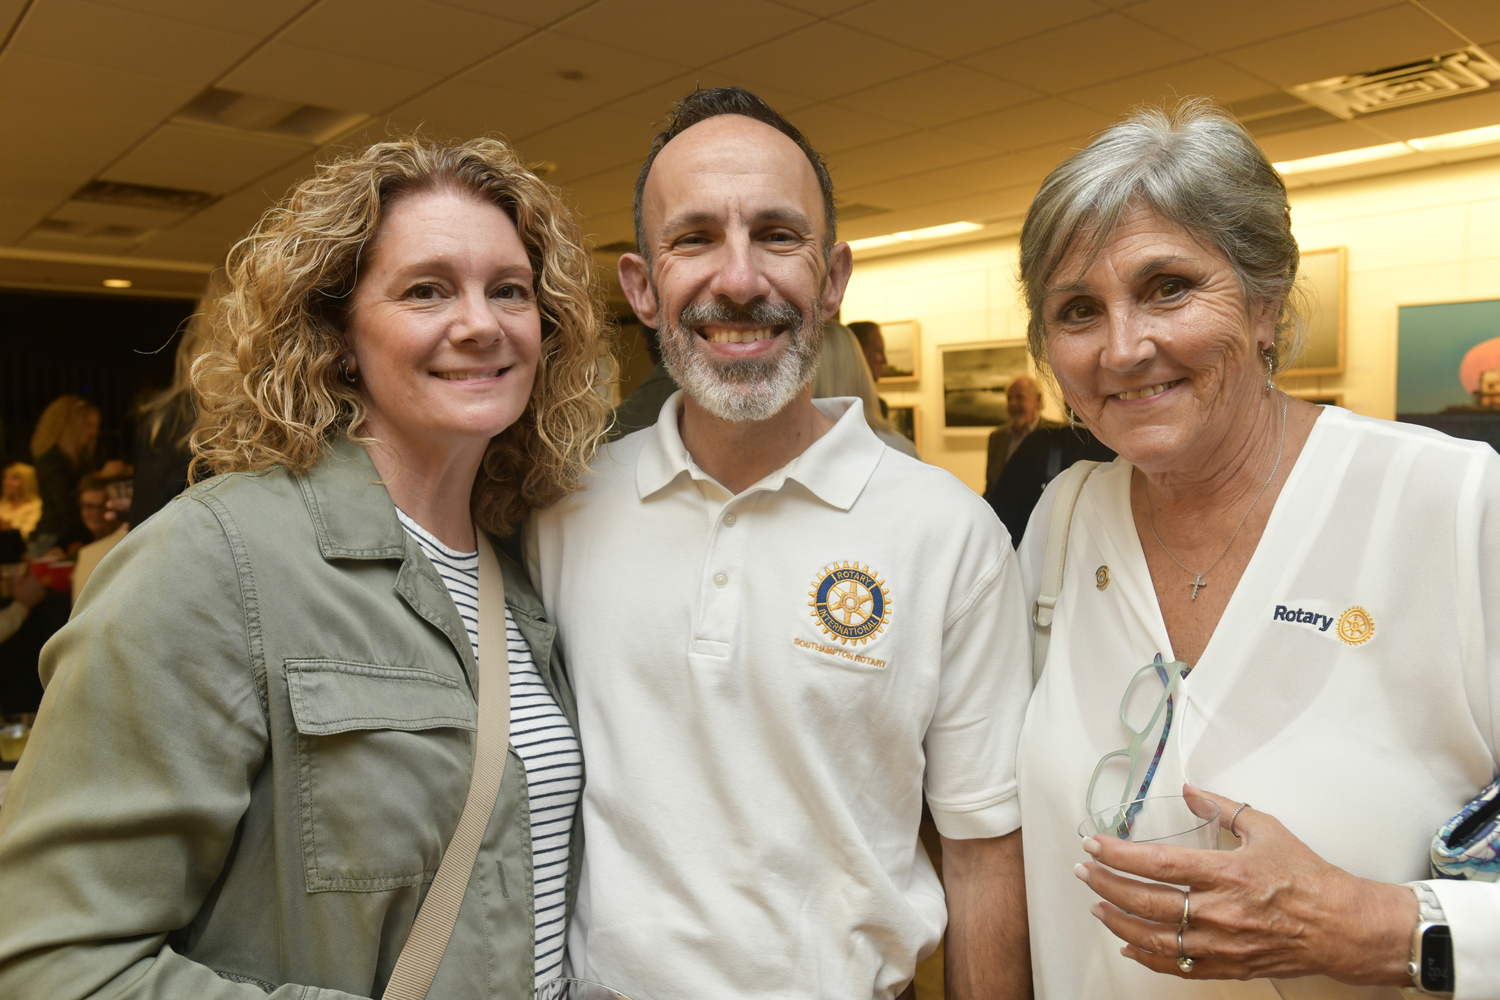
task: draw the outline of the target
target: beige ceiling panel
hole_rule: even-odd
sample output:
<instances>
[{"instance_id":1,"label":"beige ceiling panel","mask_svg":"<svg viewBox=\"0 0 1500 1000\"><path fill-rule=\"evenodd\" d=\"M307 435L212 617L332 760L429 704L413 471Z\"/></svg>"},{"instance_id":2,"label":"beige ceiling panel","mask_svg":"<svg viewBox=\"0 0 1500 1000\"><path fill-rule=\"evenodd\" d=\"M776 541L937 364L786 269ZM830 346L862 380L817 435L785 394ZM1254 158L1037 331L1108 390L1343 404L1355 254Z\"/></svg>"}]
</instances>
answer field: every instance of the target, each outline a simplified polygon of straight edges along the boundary
<instances>
[{"instance_id":1,"label":"beige ceiling panel","mask_svg":"<svg viewBox=\"0 0 1500 1000\"><path fill-rule=\"evenodd\" d=\"M594 107L613 101L620 96L664 81L685 72L684 65L643 56L624 50L544 32L533 35L511 48L492 57L464 74L465 78L481 84Z\"/></svg>"},{"instance_id":2,"label":"beige ceiling panel","mask_svg":"<svg viewBox=\"0 0 1500 1000\"><path fill-rule=\"evenodd\" d=\"M1103 13L1106 8L1089 0L1050 0L1044 3L1010 3L1000 7L987 3L914 3L909 0L874 0L837 16L837 20L892 41L922 49L945 58L958 58Z\"/></svg>"},{"instance_id":3,"label":"beige ceiling panel","mask_svg":"<svg viewBox=\"0 0 1500 1000\"><path fill-rule=\"evenodd\" d=\"M69 109L139 121L149 127L167 118L198 93L198 85L159 77L59 60L17 51L7 51L0 58L0 102L20 101L45 109Z\"/></svg>"},{"instance_id":4,"label":"beige ceiling panel","mask_svg":"<svg viewBox=\"0 0 1500 1000\"><path fill-rule=\"evenodd\" d=\"M818 23L715 64L712 68L729 77L746 80L749 87L761 84L818 99L826 99L866 88L935 64L938 60L932 56L828 21Z\"/></svg>"},{"instance_id":5,"label":"beige ceiling panel","mask_svg":"<svg viewBox=\"0 0 1500 1000\"><path fill-rule=\"evenodd\" d=\"M1175 102L1179 97L1208 96L1221 105L1264 94L1268 86L1264 81L1214 58L1207 57L1068 93L1068 100L1108 115L1118 116L1140 103L1158 104Z\"/></svg>"},{"instance_id":6,"label":"beige ceiling panel","mask_svg":"<svg viewBox=\"0 0 1500 1000\"><path fill-rule=\"evenodd\" d=\"M1025 150L1095 130L1109 123L1112 116L1059 99L1050 98L1044 100L975 117L941 127L938 131L977 143L983 143L994 149L1008 151Z\"/></svg>"},{"instance_id":7,"label":"beige ceiling panel","mask_svg":"<svg viewBox=\"0 0 1500 1000\"><path fill-rule=\"evenodd\" d=\"M859 5L865 0L778 0L788 6L821 17L831 17Z\"/></svg>"},{"instance_id":8,"label":"beige ceiling panel","mask_svg":"<svg viewBox=\"0 0 1500 1000\"><path fill-rule=\"evenodd\" d=\"M8 193L0 196L0 244L10 245L19 239L46 216L57 204L52 199L18 196ZM10 193L8 185L2 189Z\"/></svg>"},{"instance_id":9,"label":"beige ceiling panel","mask_svg":"<svg viewBox=\"0 0 1500 1000\"><path fill-rule=\"evenodd\" d=\"M61 221L77 223L86 226L116 226L147 230L160 229L181 221L187 217L186 213L147 209L130 206L81 201L69 201L50 214L49 218Z\"/></svg>"},{"instance_id":10,"label":"beige ceiling panel","mask_svg":"<svg viewBox=\"0 0 1500 1000\"><path fill-rule=\"evenodd\" d=\"M587 106L484 86L462 79L454 79L441 84L398 108L389 118L398 131L412 131L420 126L423 133L441 139L466 138L494 133L510 139L538 132L585 113Z\"/></svg>"},{"instance_id":11,"label":"beige ceiling panel","mask_svg":"<svg viewBox=\"0 0 1500 1000\"><path fill-rule=\"evenodd\" d=\"M914 128L910 125L827 104L818 104L798 111L788 117L818 151L826 155L912 132Z\"/></svg>"},{"instance_id":12,"label":"beige ceiling panel","mask_svg":"<svg viewBox=\"0 0 1500 1000\"><path fill-rule=\"evenodd\" d=\"M963 59L966 65L1052 94L1056 94L1186 60L1199 54L1188 46L1116 13L1109 13Z\"/></svg>"},{"instance_id":13,"label":"beige ceiling panel","mask_svg":"<svg viewBox=\"0 0 1500 1000\"><path fill-rule=\"evenodd\" d=\"M816 100L775 88L758 85L750 86L745 81L714 71L693 71L635 93L606 105L607 109L654 123L663 122L675 103L699 87L706 89L728 86L747 86L761 99L782 114L790 117L794 112L813 105Z\"/></svg>"},{"instance_id":14,"label":"beige ceiling panel","mask_svg":"<svg viewBox=\"0 0 1500 1000\"><path fill-rule=\"evenodd\" d=\"M29 5L28 0L0 0L0 39L7 37Z\"/></svg>"},{"instance_id":15,"label":"beige ceiling panel","mask_svg":"<svg viewBox=\"0 0 1500 1000\"><path fill-rule=\"evenodd\" d=\"M562 189L567 200L583 217L592 218L632 209L635 185L641 166L633 161L595 175L587 179Z\"/></svg>"},{"instance_id":16,"label":"beige ceiling panel","mask_svg":"<svg viewBox=\"0 0 1500 1000\"><path fill-rule=\"evenodd\" d=\"M621 48L670 62L701 66L809 24L813 17L767 0L745 0L715 5L711 16L705 16L704 5L698 0L657 0L645 7L636 0L601 0L550 29L557 34Z\"/></svg>"},{"instance_id":17,"label":"beige ceiling panel","mask_svg":"<svg viewBox=\"0 0 1500 1000\"><path fill-rule=\"evenodd\" d=\"M1492 0L1423 0L1424 6L1476 44L1486 44L1500 40L1500 4Z\"/></svg>"},{"instance_id":18,"label":"beige ceiling panel","mask_svg":"<svg viewBox=\"0 0 1500 1000\"><path fill-rule=\"evenodd\" d=\"M1038 160L1023 155L1007 154L840 192L842 198L896 210L953 197L987 192L1028 184L1033 191L1050 168Z\"/></svg>"},{"instance_id":19,"label":"beige ceiling panel","mask_svg":"<svg viewBox=\"0 0 1500 1000\"><path fill-rule=\"evenodd\" d=\"M396 105L438 82L439 76L272 40L216 84L222 88L352 112L377 113Z\"/></svg>"},{"instance_id":20,"label":"beige ceiling panel","mask_svg":"<svg viewBox=\"0 0 1500 1000\"><path fill-rule=\"evenodd\" d=\"M209 0L100 0L108 5L182 21L264 37L293 18L300 11L309 6L312 0Z\"/></svg>"},{"instance_id":21,"label":"beige ceiling panel","mask_svg":"<svg viewBox=\"0 0 1500 1000\"><path fill-rule=\"evenodd\" d=\"M1402 5L1223 53L1225 60L1285 88L1338 75L1361 73L1423 59L1438 53L1462 47L1465 41L1414 6Z\"/></svg>"},{"instance_id":22,"label":"beige ceiling panel","mask_svg":"<svg viewBox=\"0 0 1500 1000\"><path fill-rule=\"evenodd\" d=\"M843 199L843 188L861 188L878 180L920 173L961 163L979 160L993 155L993 149L960 138L933 132L918 132L847 151L830 158L830 171Z\"/></svg>"},{"instance_id":23,"label":"beige ceiling panel","mask_svg":"<svg viewBox=\"0 0 1500 1000\"><path fill-rule=\"evenodd\" d=\"M0 104L0 134L5 137L5 154L0 158L8 167L40 175L54 174L74 178L73 187L86 182L96 171L126 150L151 129L151 124L133 120L69 109L49 109L21 101L3 100Z\"/></svg>"},{"instance_id":24,"label":"beige ceiling panel","mask_svg":"<svg viewBox=\"0 0 1500 1000\"><path fill-rule=\"evenodd\" d=\"M118 70L155 75L203 86L211 81L260 42L254 35L169 19L82 0L41 0L34 4L10 44L16 51Z\"/></svg>"},{"instance_id":25,"label":"beige ceiling panel","mask_svg":"<svg viewBox=\"0 0 1500 1000\"><path fill-rule=\"evenodd\" d=\"M517 21L537 27L551 24L588 5L595 0L437 0L441 3L467 10Z\"/></svg>"},{"instance_id":26,"label":"beige ceiling panel","mask_svg":"<svg viewBox=\"0 0 1500 1000\"><path fill-rule=\"evenodd\" d=\"M601 246L624 241L634 242L634 231L633 210L628 209L581 220L582 233L592 246ZM612 274L606 277L607 284L617 285L617 280Z\"/></svg>"},{"instance_id":27,"label":"beige ceiling panel","mask_svg":"<svg viewBox=\"0 0 1500 1000\"><path fill-rule=\"evenodd\" d=\"M1128 7L1128 16L1145 23L1170 36L1209 52L1215 52L1337 21L1376 10L1402 5L1389 0L1222 0L1207 5L1198 0L1145 0Z\"/></svg>"},{"instance_id":28,"label":"beige ceiling panel","mask_svg":"<svg viewBox=\"0 0 1500 1000\"><path fill-rule=\"evenodd\" d=\"M101 175L103 180L220 193L231 192L300 156L307 147L268 137L215 130L211 131L169 122Z\"/></svg>"},{"instance_id":29,"label":"beige ceiling panel","mask_svg":"<svg viewBox=\"0 0 1500 1000\"><path fill-rule=\"evenodd\" d=\"M1431 102L1363 117L1361 123L1399 139L1420 138L1476 128L1500 125L1500 86L1493 86L1487 90L1464 96Z\"/></svg>"},{"instance_id":30,"label":"beige ceiling panel","mask_svg":"<svg viewBox=\"0 0 1500 1000\"><path fill-rule=\"evenodd\" d=\"M1337 123L1264 137L1258 142L1270 160L1277 162L1378 145L1391 141L1389 138L1376 134L1353 123L1339 122Z\"/></svg>"},{"instance_id":31,"label":"beige ceiling panel","mask_svg":"<svg viewBox=\"0 0 1500 1000\"><path fill-rule=\"evenodd\" d=\"M208 277L202 272L133 265L121 258L119 263L108 262L23 258L0 258L0 285L45 290L55 293L80 293L106 295L113 297L166 297L192 299L200 295ZM109 291L101 283L110 278L130 280L134 287L124 291ZM90 256L115 257L117 248L101 247L82 250ZM76 252L81 248L75 246L68 248Z\"/></svg>"},{"instance_id":32,"label":"beige ceiling panel","mask_svg":"<svg viewBox=\"0 0 1500 1000\"><path fill-rule=\"evenodd\" d=\"M323 0L276 37L278 41L443 76L459 71L533 33L536 29L524 24L426 0Z\"/></svg>"},{"instance_id":33,"label":"beige ceiling panel","mask_svg":"<svg viewBox=\"0 0 1500 1000\"><path fill-rule=\"evenodd\" d=\"M1043 96L1041 92L958 64L948 63L838 98L837 105L922 127L930 127L1027 102Z\"/></svg>"},{"instance_id":34,"label":"beige ceiling panel","mask_svg":"<svg viewBox=\"0 0 1500 1000\"><path fill-rule=\"evenodd\" d=\"M548 177L549 182L565 186L622 164L642 162L648 150L652 132L650 125L640 120L604 111L595 111L577 119L521 139L515 144L528 162L549 161L557 164L557 171Z\"/></svg>"}]
</instances>

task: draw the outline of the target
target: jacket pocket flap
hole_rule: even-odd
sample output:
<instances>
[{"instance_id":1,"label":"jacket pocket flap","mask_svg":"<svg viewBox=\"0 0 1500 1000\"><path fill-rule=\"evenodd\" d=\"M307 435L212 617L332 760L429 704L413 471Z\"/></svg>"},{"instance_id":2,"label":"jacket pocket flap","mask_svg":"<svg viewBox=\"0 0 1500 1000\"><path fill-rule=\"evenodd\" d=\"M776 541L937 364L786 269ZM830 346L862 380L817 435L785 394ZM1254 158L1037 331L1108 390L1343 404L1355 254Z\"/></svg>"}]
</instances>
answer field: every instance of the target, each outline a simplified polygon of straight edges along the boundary
<instances>
[{"instance_id":1,"label":"jacket pocket flap","mask_svg":"<svg viewBox=\"0 0 1500 1000\"><path fill-rule=\"evenodd\" d=\"M382 729L413 731L440 728L455 728L477 731L477 704L459 680L419 668L385 666L333 660L287 660L286 674L292 711L297 730L304 735L325 736L353 730Z\"/></svg>"}]
</instances>

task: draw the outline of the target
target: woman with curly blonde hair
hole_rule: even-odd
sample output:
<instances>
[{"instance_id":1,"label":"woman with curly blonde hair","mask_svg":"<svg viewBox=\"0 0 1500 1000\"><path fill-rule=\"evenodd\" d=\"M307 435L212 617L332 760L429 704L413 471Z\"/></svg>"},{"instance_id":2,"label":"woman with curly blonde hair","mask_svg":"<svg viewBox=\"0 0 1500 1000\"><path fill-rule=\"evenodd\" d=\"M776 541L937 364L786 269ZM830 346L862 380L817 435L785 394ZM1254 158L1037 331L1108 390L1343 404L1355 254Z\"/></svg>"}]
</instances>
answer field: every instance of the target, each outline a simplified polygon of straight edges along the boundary
<instances>
[{"instance_id":1,"label":"woman with curly blonde hair","mask_svg":"<svg viewBox=\"0 0 1500 1000\"><path fill-rule=\"evenodd\" d=\"M582 777L573 698L535 590L506 552L497 553L507 642L486 630L481 660L478 618L502 607L479 567L528 512L574 491L608 419L600 384L605 331L590 255L560 199L496 139L445 145L400 138L324 165L267 214L229 256L227 293L214 310L213 347L193 366L200 413L192 439L196 460L215 471L125 538L85 587L73 619L42 657L48 695L0 816L0 861L7 904L0 913L0 994L17 1000L117 993L192 998L461 996L523 998L558 973L579 861L576 808ZM509 676L509 745L503 702L485 678Z\"/></svg>"}]
</instances>

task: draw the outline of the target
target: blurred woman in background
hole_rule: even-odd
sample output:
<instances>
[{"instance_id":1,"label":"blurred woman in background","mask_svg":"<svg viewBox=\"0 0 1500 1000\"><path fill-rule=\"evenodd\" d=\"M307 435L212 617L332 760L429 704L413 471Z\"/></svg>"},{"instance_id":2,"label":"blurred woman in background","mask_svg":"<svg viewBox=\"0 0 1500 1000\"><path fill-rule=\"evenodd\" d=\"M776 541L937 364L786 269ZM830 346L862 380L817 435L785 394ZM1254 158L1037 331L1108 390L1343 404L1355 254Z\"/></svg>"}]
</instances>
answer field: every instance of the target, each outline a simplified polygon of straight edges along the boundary
<instances>
[{"instance_id":1,"label":"blurred woman in background","mask_svg":"<svg viewBox=\"0 0 1500 1000\"><path fill-rule=\"evenodd\" d=\"M42 510L35 467L18 461L6 467L0 477L0 530L16 530L24 540L28 539L39 522Z\"/></svg>"},{"instance_id":2,"label":"blurred woman in background","mask_svg":"<svg viewBox=\"0 0 1500 1000\"><path fill-rule=\"evenodd\" d=\"M899 433L881 413L873 379L857 338L849 328L836 321L829 321L825 326L818 370L812 384L812 398L859 397L867 424L883 443L914 458L919 457L912 441Z\"/></svg>"},{"instance_id":3,"label":"blurred woman in background","mask_svg":"<svg viewBox=\"0 0 1500 1000\"><path fill-rule=\"evenodd\" d=\"M115 459L101 465L96 459L95 448L100 429L100 413L95 405L76 395L67 394L59 397L46 407L38 420L30 445L38 479L42 513L36 532L46 547L55 546L72 551L91 540L78 511L77 492L79 483L84 476L97 471L112 477L124 471L124 463Z\"/></svg>"},{"instance_id":4,"label":"blurred woman in background","mask_svg":"<svg viewBox=\"0 0 1500 1000\"><path fill-rule=\"evenodd\" d=\"M378 997L386 993L425 900L452 884L462 895L429 995L532 1000L535 985L557 976L580 859L574 838L582 776L573 698L539 600L520 566L500 552L503 591L478 581L488 535L508 536L526 513L570 493L601 438L609 410L600 386L605 324L590 253L559 197L497 139L441 145L392 139L318 168L232 251L212 349L196 367L195 455L215 472L132 531L100 565L69 622L41 658L47 697L0 814L0 995L10 1000L54 1000L131 993L182 998ZM465 809L468 794L494 739L505 767L494 800ZM458 842L478 849L454 884L433 880ZM455 839L461 813L476 820L472 838ZM509 718L493 692L508 674ZM478 632L479 607L505 630Z\"/></svg>"}]
</instances>

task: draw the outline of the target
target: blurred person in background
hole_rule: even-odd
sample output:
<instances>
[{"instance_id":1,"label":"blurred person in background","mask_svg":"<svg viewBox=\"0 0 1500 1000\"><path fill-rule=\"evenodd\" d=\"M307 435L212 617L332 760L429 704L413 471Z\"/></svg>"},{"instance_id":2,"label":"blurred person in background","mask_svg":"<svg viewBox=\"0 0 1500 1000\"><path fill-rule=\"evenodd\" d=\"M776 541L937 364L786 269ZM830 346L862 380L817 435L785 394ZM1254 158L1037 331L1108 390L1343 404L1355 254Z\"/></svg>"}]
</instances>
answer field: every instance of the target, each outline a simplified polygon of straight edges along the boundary
<instances>
[{"instance_id":1,"label":"blurred person in background","mask_svg":"<svg viewBox=\"0 0 1500 1000\"><path fill-rule=\"evenodd\" d=\"M1296 359L1303 336L1297 310L1298 249L1284 182L1253 137L1228 114L1202 98L1134 111L1050 173L1029 209L1019 242L1030 346L1039 370L1052 371L1068 409L1120 458L1092 470L1069 502L1066 548L1047 553L1058 484L1038 504L1019 554L1032 607L1055 598L1044 661L1020 741L1020 795L1025 811L1025 865L1037 994L1043 1000L1154 998L1393 998L1414 984L1410 969L1444 972L1456 997L1500 999L1500 883L1432 876L1436 837L1500 772L1500 458L1488 445L1287 397L1272 378ZM1128 833L1164 802L1126 808L1141 797L1187 795L1198 818L1217 816L1216 850L1079 833L1086 816L1107 810L1109 828Z\"/></svg>"},{"instance_id":2,"label":"blurred person in background","mask_svg":"<svg viewBox=\"0 0 1500 1000\"><path fill-rule=\"evenodd\" d=\"M70 577L72 600L76 603L85 584L99 563L125 536L130 529L128 491L131 483L128 468L121 476L112 478L97 474L84 477L79 486L79 502L81 517L94 540L82 546L75 555L75 563Z\"/></svg>"},{"instance_id":3,"label":"blurred person in background","mask_svg":"<svg viewBox=\"0 0 1500 1000\"><path fill-rule=\"evenodd\" d=\"M48 594L47 587L28 571L24 571L11 582L11 602L0 610L0 644L4 644L21 629L31 612ZM0 714L14 714L1 693L0 695Z\"/></svg>"},{"instance_id":4,"label":"blurred person in background","mask_svg":"<svg viewBox=\"0 0 1500 1000\"><path fill-rule=\"evenodd\" d=\"M883 373L887 363L883 334L878 323L871 321L856 321L848 324L848 328L857 338L873 381L877 384ZM888 417L888 406L883 399L879 399L879 409L882 417Z\"/></svg>"},{"instance_id":5,"label":"blurred person in background","mask_svg":"<svg viewBox=\"0 0 1500 1000\"><path fill-rule=\"evenodd\" d=\"M662 362L657 331L641 325L640 334L654 366L646 378L628 397L615 407L610 435L612 439L654 425L666 399L679 389Z\"/></svg>"},{"instance_id":6,"label":"blurred person in background","mask_svg":"<svg viewBox=\"0 0 1500 1000\"><path fill-rule=\"evenodd\" d=\"M0 813L0 988L5 1000L70 1000L121 995L224 1000L381 997L465 810L479 748L498 738L507 766L495 801L475 803L477 860L457 875L463 896L429 995L532 1000L535 985L557 975L578 867L576 804L582 778L571 691L541 605L524 572L502 550L503 615L479 583L480 558L527 513L571 492L608 419L600 378L605 325L590 253L560 198L497 139L443 145L398 138L344 155L301 182L233 249L212 351L197 365L195 455L215 472L132 531L102 563L41 663L48 694ZM479 678L506 680L510 719L487 717L479 706ZM478 606L505 622L504 634L478 634Z\"/></svg>"},{"instance_id":7,"label":"blurred person in background","mask_svg":"<svg viewBox=\"0 0 1500 1000\"><path fill-rule=\"evenodd\" d=\"M27 540L39 523L42 512L42 506L35 467L18 461L6 467L0 477L0 529L16 530L23 540Z\"/></svg>"},{"instance_id":8,"label":"blurred person in background","mask_svg":"<svg viewBox=\"0 0 1500 1000\"><path fill-rule=\"evenodd\" d=\"M996 429L988 436L986 470L986 493L993 489L1007 463L1030 433L1040 428L1055 428L1061 425L1040 416L1043 402L1040 386L1034 378L1022 375L1013 379L1006 389L1008 422L1005 426Z\"/></svg>"},{"instance_id":9,"label":"blurred person in background","mask_svg":"<svg viewBox=\"0 0 1500 1000\"><path fill-rule=\"evenodd\" d=\"M76 395L62 395L45 408L34 430L30 446L36 469L42 506L42 514L33 546L59 547L71 554L91 539L80 516L77 501L78 484L85 475L98 471L114 477L124 469L124 462L113 460L100 464L95 455L95 448L100 429L100 413L95 405Z\"/></svg>"},{"instance_id":10,"label":"blurred person in background","mask_svg":"<svg viewBox=\"0 0 1500 1000\"><path fill-rule=\"evenodd\" d=\"M854 397L859 399L868 425L883 443L913 458L919 458L914 443L896 430L882 414L870 370L856 338L849 328L833 319L824 324L823 344L817 372L812 383L812 398Z\"/></svg>"}]
</instances>

